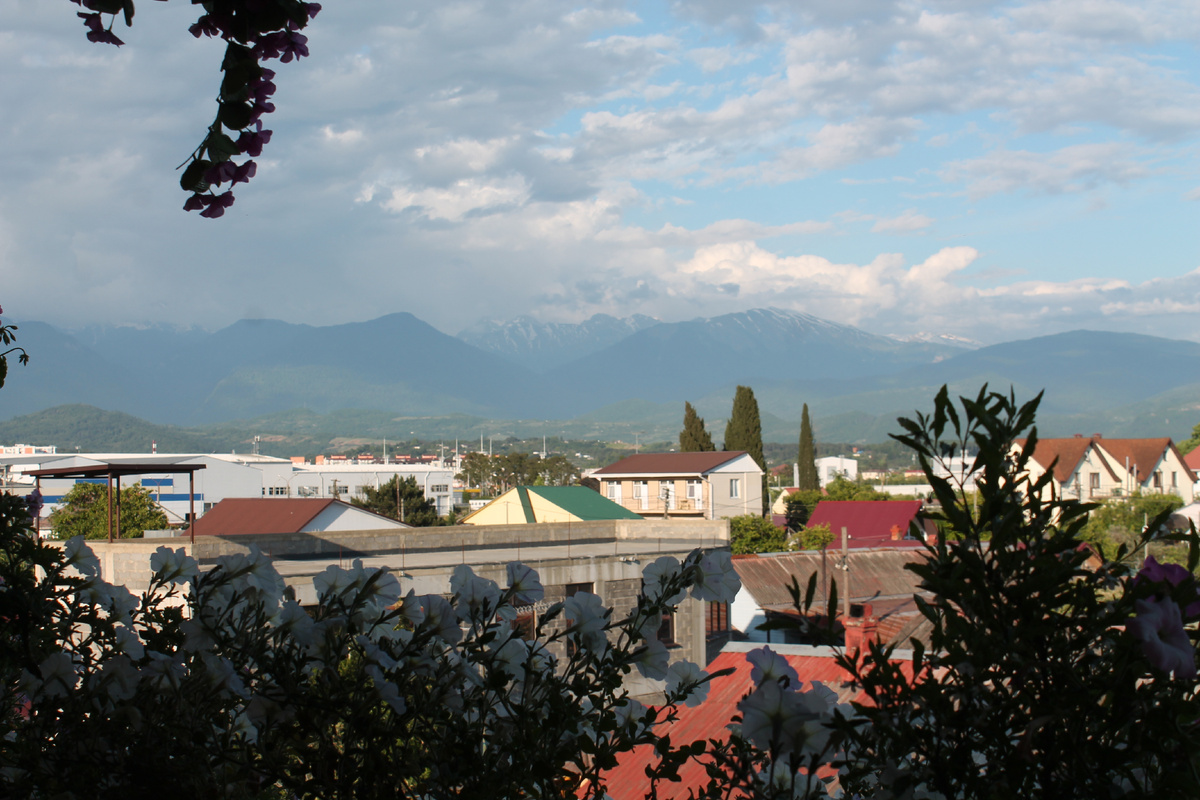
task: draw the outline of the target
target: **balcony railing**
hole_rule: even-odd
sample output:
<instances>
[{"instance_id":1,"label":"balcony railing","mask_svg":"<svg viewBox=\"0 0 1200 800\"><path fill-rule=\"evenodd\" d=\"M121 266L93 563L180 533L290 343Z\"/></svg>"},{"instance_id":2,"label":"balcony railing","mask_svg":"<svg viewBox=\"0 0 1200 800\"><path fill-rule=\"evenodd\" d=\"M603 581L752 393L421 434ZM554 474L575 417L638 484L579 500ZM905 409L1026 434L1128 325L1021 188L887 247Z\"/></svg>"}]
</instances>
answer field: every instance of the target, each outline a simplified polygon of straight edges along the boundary
<instances>
[{"instance_id":1,"label":"balcony railing","mask_svg":"<svg viewBox=\"0 0 1200 800\"><path fill-rule=\"evenodd\" d=\"M662 515L665 508L667 514L678 514L695 515L704 513L704 505L702 500L691 498L681 498L669 503L658 497L649 497L644 499L640 498L624 498L620 500L613 500L625 508L643 515Z\"/></svg>"}]
</instances>

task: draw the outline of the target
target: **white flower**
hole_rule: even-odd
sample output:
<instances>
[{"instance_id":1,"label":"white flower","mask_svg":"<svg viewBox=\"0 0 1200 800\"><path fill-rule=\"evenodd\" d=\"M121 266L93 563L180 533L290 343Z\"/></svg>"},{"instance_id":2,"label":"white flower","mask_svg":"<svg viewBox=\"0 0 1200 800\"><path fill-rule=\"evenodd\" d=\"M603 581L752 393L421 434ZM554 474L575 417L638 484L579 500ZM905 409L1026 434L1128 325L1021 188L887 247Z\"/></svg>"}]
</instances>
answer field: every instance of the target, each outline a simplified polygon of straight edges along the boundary
<instances>
[{"instance_id":1,"label":"white flower","mask_svg":"<svg viewBox=\"0 0 1200 800\"><path fill-rule=\"evenodd\" d=\"M605 607L602 600L596 594L585 592L579 592L565 600L563 613L569 624L573 633L584 647L593 652L602 652L606 645L605 628L610 610Z\"/></svg>"},{"instance_id":2,"label":"white flower","mask_svg":"<svg viewBox=\"0 0 1200 800\"><path fill-rule=\"evenodd\" d=\"M235 586L240 590L251 589L259 591L264 598L270 601L272 605L277 604L284 593L285 583L282 577L274 567L270 559L255 546L251 544L250 551L243 561L244 572L235 582Z\"/></svg>"},{"instance_id":3,"label":"white flower","mask_svg":"<svg viewBox=\"0 0 1200 800\"><path fill-rule=\"evenodd\" d=\"M56 652L44 659L39 665L38 670L41 676L40 681L40 694L45 697L64 697L74 690L78 682L77 668L71 654L64 652Z\"/></svg>"},{"instance_id":4,"label":"white flower","mask_svg":"<svg viewBox=\"0 0 1200 800\"><path fill-rule=\"evenodd\" d=\"M783 679L787 679L787 685L794 687L799 686L799 679L797 674L784 657L776 653L768 647L764 647L748 652L746 658L752 665L751 678L756 685L761 685L765 682L777 682Z\"/></svg>"},{"instance_id":5,"label":"white flower","mask_svg":"<svg viewBox=\"0 0 1200 800\"><path fill-rule=\"evenodd\" d=\"M233 717L231 725L231 733L241 735L248 744L253 744L257 742L259 733L257 728L252 722L243 708Z\"/></svg>"},{"instance_id":6,"label":"white flower","mask_svg":"<svg viewBox=\"0 0 1200 800\"><path fill-rule=\"evenodd\" d=\"M425 613L422 605L421 598L417 597L411 588L409 591L399 603L400 616L415 628L421 625L425 618Z\"/></svg>"},{"instance_id":7,"label":"white flower","mask_svg":"<svg viewBox=\"0 0 1200 800\"><path fill-rule=\"evenodd\" d=\"M131 622L130 614L140 605L140 601L124 586L110 586L106 588L108 595L107 611L110 619L127 624Z\"/></svg>"},{"instance_id":8,"label":"white flower","mask_svg":"<svg viewBox=\"0 0 1200 800\"><path fill-rule=\"evenodd\" d=\"M667 692L669 696L674 696L682 692L687 692L680 697L688 707L696 707L703 703L706 698L710 685L707 679L707 673L696 664L687 660L680 660L669 666L667 677Z\"/></svg>"},{"instance_id":9,"label":"white flower","mask_svg":"<svg viewBox=\"0 0 1200 800\"><path fill-rule=\"evenodd\" d=\"M495 666L513 679L519 681L524 680L526 671L526 662L530 655L530 646L524 639L517 637L511 637L498 648L495 657Z\"/></svg>"},{"instance_id":10,"label":"white flower","mask_svg":"<svg viewBox=\"0 0 1200 800\"><path fill-rule=\"evenodd\" d=\"M1177 678L1191 680L1196 678L1195 654L1183 625L1181 612L1177 604L1170 597L1161 599L1139 600L1134 603L1137 615L1126 627L1142 644L1143 651L1152 666Z\"/></svg>"},{"instance_id":11,"label":"white flower","mask_svg":"<svg viewBox=\"0 0 1200 800\"><path fill-rule=\"evenodd\" d=\"M643 569L643 591L646 597L652 602L675 606L686 597L686 588L681 588L669 596L665 595L668 590L666 584L678 578L681 572L680 562L672 556L661 556Z\"/></svg>"},{"instance_id":12,"label":"white flower","mask_svg":"<svg viewBox=\"0 0 1200 800\"><path fill-rule=\"evenodd\" d=\"M114 627L115 649L119 652L124 653L136 660L140 660L144 654L144 646L135 630L123 624L118 623Z\"/></svg>"},{"instance_id":13,"label":"white flower","mask_svg":"<svg viewBox=\"0 0 1200 800\"><path fill-rule=\"evenodd\" d=\"M628 728L630 737L635 737L646 731L645 718L647 714L647 708L640 702L634 699L626 697L614 709L617 726L621 728Z\"/></svg>"},{"instance_id":14,"label":"white flower","mask_svg":"<svg viewBox=\"0 0 1200 800\"><path fill-rule=\"evenodd\" d=\"M163 581L178 584L184 583L200 575L197 561L186 554L185 548L173 550L164 546L158 548L152 556L150 562L151 568Z\"/></svg>"},{"instance_id":15,"label":"white flower","mask_svg":"<svg viewBox=\"0 0 1200 800\"><path fill-rule=\"evenodd\" d=\"M394 605L399 599L401 595L401 587L399 579L393 574L381 569L376 570L368 570L363 574L368 581L377 572L379 576L372 585L369 600L385 608Z\"/></svg>"},{"instance_id":16,"label":"white flower","mask_svg":"<svg viewBox=\"0 0 1200 800\"><path fill-rule=\"evenodd\" d=\"M664 643L655 637L647 640L645 645L639 649L637 657L634 663L638 670L643 676L652 680L665 680L667 676L667 671L669 659L669 654Z\"/></svg>"},{"instance_id":17,"label":"white flower","mask_svg":"<svg viewBox=\"0 0 1200 800\"><path fill-rule=\"evenodd\" d=\"M318 597L323 600L327 597L339 597L351 587L356 585L360 576L355 572L344 569L337 565L329 565L323 572L315 576L313 580L313 585Z\"/></svg>"},{"instance_id":18,"label":"white flower","mask_svg":"<svg viewBox=\"0 0 1200 800\"><path fill-rule=\"evenodd\" d=\"M207 671L209 680L212 687L222 694L229 693L244 698L250 697L244 683L228 659L214 655L208 652L202 652L199 656Z\"/></svg>"},{"instance_id":19,"label":"white flower","mask_svg":"<svg viewBox=\"0 0 1200 800\"><path fill-rule=\"evenodd\" d=\"M314 626L311 616L294 600L287 600L282 604L277 612L273 617L272 621L277 630L288 632L301 646L308 646L312 642Z\"/></svg>"},{"instance_id":20,"label":"white flower","mask_svg":"<svg viewBox=\"0 0 1200 800\"><path fill-rule=\"evenodd\" d=\"M421 627L433 630L434 634L452 646L462 640L462 633L455 610L446 599L439 595L426 595L421 598L424 620Z\"/></svg>"},{"instance_id":21,"label":"white flower","mask_svg":"<svg viewBox=\"0 0 1200 800\"><path fill-rule=\"evenodd\" d=\"M761 750L787 751L796 735L801 732L804 720L796 713L797 709L796 693L783 689L776 681L768 681L758 686L755 691L738 703L737 708L742 714L741 732L744 737Z\"/></svg>"},{"instance_id":22,"label":"white flower","mask_svg":"<svg viewBox=\"0 0 1200 800\"><path fill-rule=\"evenodd\" d=\"M516 604L527 605L534 603L544 598L544 590L537 572L531 568L519 562L509 562L507 566L507 574L508 586L514 592L513 599Z\"/></svg>"},{"instance_id":23,"label":"white flower","mask_svg":"<svg viewBox=\"0 0 1200 800\"><path fill-rule=\"evenodd\" d=\"M122 654L118 654L101 665L99 669L90 676L88 683L88 689L94 692L103 691L114 701L125 701L130 699L135 695L139 678L138 672L133 666L128 656Z\"/></svg>"},{"instance_id":24,"label":"white flower","mask_svg":"<svg viewBox=\"0 0 1200 800\"><path fill-rule=\"evenodd\" d=\"M406 703L397 686L386 678L378 666L372 664L365 667L364 672L370 677L375 688L381 699L389 705L396 714L404 714L406 710Z\"/></svg>"},{"instance_id":25,"label":"white flower","mask_svg":"<svg viewBox=\"0 0 1200 800\"><path fill-rule=\"evenodd\" d=\"M63 550L64 565L72 567L83 576L97 577L100 568L99 561L85 541L83 536L77 536L67 540Z\"/></svg>"},{"instance_id":26,"label":"white flower","mask_svg":"<svg viewBox=\"0 0 1200 800\"><path fill-rule=\"evenodd\" d=\"M142 673L153 688L160 690L171 689L178 689L183 678L186 673L186 668L182 662L163 653L151 651L149 655L150 660L142 670Z\"/></svg>"},{"instance_id":27,"label":"white flower","mask_svg":"<svg viewBox=\"0 0 1200 800\"><path fill-rule=\"evenodd\" d=\"M391 669L397 666L397 662L387 653L368 637L364 635L358 635L355 640L362 649L364 657L370 663L381 666L385 669Z\"/></svg>"},{"instance_id":28,"label":"white flower","mask_svg":"<svg viewBox=\"0 0 1200 800\"><path fill-rule=\"evenodd\" d=\"M493 581L476 576L472 569L466 565L459 565L454 569L449 586L455 597L455 608L460 619L465 621L485 622L494 615L498 608L501 595L498 585Z\"/></svg>"},{"instance_id":29,"label":"white flower","mask_svg":"<svg viewBox=\"0 0 1200 800\"><path fill-rule=\"evenodd\" d=\"M707 553L703 556L696 567L698 574L695 584L692 589L692 596L700 600L715 602L732 602L741 588L740 579L732 566L731 554L723 549Z\"/></svg>"}]
</instances>

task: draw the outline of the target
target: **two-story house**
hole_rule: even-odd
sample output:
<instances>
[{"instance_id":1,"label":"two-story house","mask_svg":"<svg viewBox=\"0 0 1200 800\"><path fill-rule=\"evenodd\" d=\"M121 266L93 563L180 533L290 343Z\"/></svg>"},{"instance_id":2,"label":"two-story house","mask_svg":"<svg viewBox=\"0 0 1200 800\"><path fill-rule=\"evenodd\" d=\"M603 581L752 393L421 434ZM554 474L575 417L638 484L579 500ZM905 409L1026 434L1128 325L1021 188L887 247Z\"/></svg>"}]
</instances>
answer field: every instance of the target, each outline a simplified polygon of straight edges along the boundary
<instances>
[{"instance_id":1,"label":"two-story house","mask_svg":"<svg viewBox=\"0 0 1200 800\"><path fill-rule=\"evenodd\" d=\"M1194 500L1196 477L1169 437L1138 439L1106 439L1097 433L1090 437L1076 436L1071 438L1039 439L1028 462L1030 477L1035 480L1053 469L1051 485L1056 497L1089 501L1140 493L1178 494L1186 505ZM1024 450L1028 441L1023 439L1014 443L1015 450Z\"/></svg>"},{"instance_id":2,"label":"two-story house","mask_svg":"<svg viewBox=\"0 0 1200 800\"><path fill-rule=\"evenodd\" d=\"M651 453L629 456L592 474L601 483L600 492L610 500L645 517L694 517L717 519L747 514L760 514L762 510L762 470L748 453L741 451L720 452Z\"/></svg>"}]
</instances>

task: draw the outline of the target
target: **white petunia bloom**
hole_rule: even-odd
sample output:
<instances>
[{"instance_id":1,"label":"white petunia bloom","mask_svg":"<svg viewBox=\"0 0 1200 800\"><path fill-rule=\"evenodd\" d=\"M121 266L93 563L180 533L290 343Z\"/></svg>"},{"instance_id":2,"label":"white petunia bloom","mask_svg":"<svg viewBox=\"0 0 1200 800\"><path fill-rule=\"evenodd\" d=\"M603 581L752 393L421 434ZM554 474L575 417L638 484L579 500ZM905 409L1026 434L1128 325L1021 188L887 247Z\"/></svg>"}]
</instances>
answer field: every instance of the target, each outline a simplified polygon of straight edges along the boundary
<instances>
[{"instance_id":1,"label":"white petunia bloom","mask_svg":"<svg viewBox=\"0 0 1200 800\"><path fill-rule=\"evenodd\" d=\"M407 709L405 700L401 695L397 686L386 678L381 669L374 664L370 664L363 670L371 679L375 689L381 699L391 707L396 714L404 714Z\"/></svg>"},{"instance_id":2,"label":"white petunia bloom","mask_svg":"<svg viewBox=\"0 0 1200 800\"><path fill-rule=\"evenodd\" d=\"M645 645L639 649L637 657L634 663L640 674L651 680L665 680L668 675L669 654L665 644L655 636L646 640Z\"/></svg>"},{"instance_id":3,"label":"white petunia bloom","mask_svg":"<svg viewBox=\"0 0 1200 800\"><path fill-rule=\"evenodd\" d=\"M76 536L66 541L63 550L64 564L73 568L82 575L92 577L99 576L100 565L97 558L85 541L83 536Z\"/></svg>"},{"instance_id":4,"label":"white petunia bloom","mask_svg":"<svg viewBox=\"0 0 1200 800\"><path fill-rule=\"evenodd\" d=\"M424 620L421 627L427 629L432 629L435 635L451 645L457 644L462 638L462 633L457 616L453 607L446 599L439 595L424 595L422 599L422 609L424 613Z\"/></svg>"},{"instance_id":5,"label":"white petunia bloom","mask_svg":"<svg viewBox=\"0 0 1200 800\"><path fill-rule=\"evenodd\" d=\"M294 600L287 600L282 604L271 620L277 630L284 631L293 637L301 646L308 646L312 642L314 630L314 623L310 615Z\"/></svg>"},{"instance_id":6,"label":"white petunia bloom","mask_svg":"<svg viewBox=\"0 0 1200 800\"><path fill-rule=\"evenodd\" d=\"M41 696L50 697L65 697L74 690L78 682L77 667L72 656L65 652L56 652L44 659L39 665L40 680L34 680L39 684L38 688Z\"/></svg>"},{"instance_id":7,"label":"white petunia bloom","mask_svg":"<svg viewBox=\"0 0 1200 800\"><path fill-rule=\"evenodd\" d=\"M675 606L686 597L686 589L680 589L669 596L666 595L667 589L666 584L679 576L682 570L680 562L672 556L661 556L643 569L643 591L646 597L652 602Z\"/></svg>"},{"instance_id":8,"label":"white petunia bloom","mask_svg":"<svg viewBox=\"0 0 1200 800\"><path fill-rule=\"evenodd\" d=\"M501 595L498 585L493 581L478 577L468 565L460 565L455 568L450 581L451 590L455 596L455 608L459 618L464 621L485 622L495 614L498 608Z\"/></svg>"},{"instance_id":9,"label":"white petunia bloom","mask_svg":"<svg viewBox=\"0 0 1200 800\"><path fill-rule=\"evenodd\" d=\"M501 670L511 678L517 681L524 680L526 672L526 663L530 656L530 646L525 640L518 637L511 637L498 648L495 657L495 666Z\"/></svg>"},{"instance_id":10,"label":"white petunia bloom","mask_svg":"<svg viewBox=\"0 0 1200 800\"><path fill-rule=\"evenodd\" d=\"M149 655L150 661L142 670L142 674L152 687L158 690L178 689L186 672L186 666L180 661L163 653L151 651Z\"/></svg>"},{"instance_id":11,"label":"white petunia bloom","mask_svg":"<svg viewBox=\"0 0 1200 800\"><path fill-rule=\"evenodd\" d=\"M696 567L698 574L696 582L692 589L692 596L702 601L719 602L733 602L741 586L740 579L732 565L731 554L723 549L707 553L701 557Z\"/></svg>"},{"instance_id":12,"label":"white petunia bloom","mask_svg":"<svg viewBox=\"0 0 1200 800\"><path fill-rule=\"evenodd\" d=\"M583 646L590 651L598 653L603 651L607 643L604 631L610 610L605 607L603 602L597 595L587 592L580 592L565 600L563 612L573 632Z\"/></svg>"},{"instance_id":13,"label":"white petunia bloom","mask_svg":"<svg viewBox=\"0 0 1200 800\"><path fill-rule=\"evenodd\" d=\"M507 577L509 588L514 591L513 599L516 604L528 605L543 599L544 595L544 590L537 572L531 568L519 562L509 562L507 566Z\"/></svg>"},{"instance_id":14,"label":"white petunia bloom","mask_svg":"<svg viewBox=\"0 0 1200 800\"><path fill-rule=\"evenodd\" d=\"M355 571L347 570L337 565L329 565L323 572L315 576L313 580L313 586L319 598L334 597L340 597L348 589L356 585L360 577Z\"/></svg>"},{"instance_id":15,"label":"white petunia bloom","mask_svg":"<svg viewBox=\"0 0 1200 800\"><path fill-rule=\"evenodd\" d=\"M206 652L200 653L200 658L207 670L211 686L222 693L229 693L247 699L249 695L244 683L229 660Z\"/></svg>"},{"instance_id":16,"label":"white petunia bloom","mask_svg":"<svg viewBox=\"0 0 1200 800\"><path fill-rule=\"evenodd\" d=\"M114 627L115 648L117 652L124 653L136 660L140 660L144 654L144 646L136 631L126 625L118 623Z\"/></svg>"},{"instance_id":17,"label":"white petunia bloom","mask_svg":"<svg viewBox=\"0 0 1200 800\"><path fill-rule=\"evenodd\" d=\"M687 707L696 707L703 703L706 698L710 685L706 679L708 674L696 664L687 660L680 660L669 666L666 680L668 695L675 695L682 690L688 692L681 697Z\"/></svg>"},{"instance_id":18,"label":"white petunia bloom","mask_svg":"<svg viewBox=\"0 0 1200 800\"><path fill-rule=\"evenodd\" d=\"M127 655L119 654L104 662L89 678L87 687L89 691L98 692L104 692L108 697L117 702L129 700L136 694L139 674Z\"/></svg>"},{"instance_id":19,"label":"white petunia bloom","mask_svg":"<svg viewBox=\"0 0 1200 800\"><path fill-rule=\"evenodd\" d=\"M187 555L184 547L173 550L164 546L157 549L151 557L150 564L152 570L164 581L179 584L185 583L199 575L199 567L196 560Z\"/></svg>"},{"instance_id":20,"label":"white petunia bloom","mask_svg":"<svg viewBox=\"0 0 1200 800\"><path fill-rule=\"evenodd\" d=\"M799 684L798 675L785 658L768 647L765 646L747 653L746 658L752 664L751 678L755 685L761 685L765 682L777 682L783 679L787 679L787 685L796 688Z\"/></svg>"}]
</instances>

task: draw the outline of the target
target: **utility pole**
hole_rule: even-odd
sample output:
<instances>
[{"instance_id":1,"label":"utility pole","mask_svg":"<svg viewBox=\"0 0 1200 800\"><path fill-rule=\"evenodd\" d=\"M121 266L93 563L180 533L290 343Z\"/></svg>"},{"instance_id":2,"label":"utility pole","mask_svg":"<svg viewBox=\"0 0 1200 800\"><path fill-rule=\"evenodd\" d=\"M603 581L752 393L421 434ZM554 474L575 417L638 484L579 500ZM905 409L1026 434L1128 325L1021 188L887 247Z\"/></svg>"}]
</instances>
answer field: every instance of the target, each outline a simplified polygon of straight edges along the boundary
<instances>
[{"instance_id":1,"label":"utility pole","mask_svg":"<svg viewBox=\"0 0 1200 800\"><path fill-rule=\"evenodd\" d=\"M850 597L849 574L848 543L848 534L847 529L844 525L841 529L843 555L841 563L838 568L842 570L844 578L843 595L843 614L844 620L850 619Z\"/></svg>"}]
</instances>

